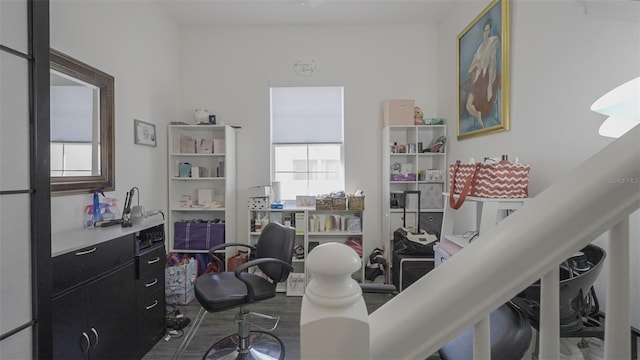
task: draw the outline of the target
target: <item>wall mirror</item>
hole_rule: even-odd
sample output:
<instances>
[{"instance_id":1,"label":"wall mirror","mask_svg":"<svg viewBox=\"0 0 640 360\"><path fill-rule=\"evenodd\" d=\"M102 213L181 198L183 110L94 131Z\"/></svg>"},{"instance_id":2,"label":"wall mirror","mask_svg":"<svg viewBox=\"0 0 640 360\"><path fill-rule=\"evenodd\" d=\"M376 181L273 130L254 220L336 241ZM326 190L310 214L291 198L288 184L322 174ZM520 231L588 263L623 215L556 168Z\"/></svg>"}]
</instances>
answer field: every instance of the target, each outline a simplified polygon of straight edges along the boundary
<instances>
[{"instance_id":1,"label":"wall mirror","mask_svg":"<svg viewBox=\"0 0 640 360\"><path fill-rule=\"evenodd\" d=\"M51 190L53 195L88 193L93 189L102 188L106 191L115 190L114 143L114 77L58 51L50 49L50 81L51 125L50 129L51 159Z\"/></svg>"}]
</instances>

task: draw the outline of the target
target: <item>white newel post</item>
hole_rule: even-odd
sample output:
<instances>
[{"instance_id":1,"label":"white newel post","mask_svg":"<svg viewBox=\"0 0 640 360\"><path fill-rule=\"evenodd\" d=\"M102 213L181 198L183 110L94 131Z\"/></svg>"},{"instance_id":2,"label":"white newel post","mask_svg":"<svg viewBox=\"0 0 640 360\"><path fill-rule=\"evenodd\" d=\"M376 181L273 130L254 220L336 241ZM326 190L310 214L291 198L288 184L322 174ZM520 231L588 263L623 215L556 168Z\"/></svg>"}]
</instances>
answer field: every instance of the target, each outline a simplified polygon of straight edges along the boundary
<instances>
[{"instance_id":1,"label":"white newel post","mask_svg":"<svg viewBox=\"0 0 640 360\"><path fill-rule=\"evenodd\" d=\"M302 301L300 331L301 358L305 360L322 359L369 359L370 348L368 314L359 284L351 278L351 274L361 268L363 262L354 250L344 244L332 242L319 245L309 253L305 265L313 275L313 279L309 282Z\"/></svg>"}]
</instances>

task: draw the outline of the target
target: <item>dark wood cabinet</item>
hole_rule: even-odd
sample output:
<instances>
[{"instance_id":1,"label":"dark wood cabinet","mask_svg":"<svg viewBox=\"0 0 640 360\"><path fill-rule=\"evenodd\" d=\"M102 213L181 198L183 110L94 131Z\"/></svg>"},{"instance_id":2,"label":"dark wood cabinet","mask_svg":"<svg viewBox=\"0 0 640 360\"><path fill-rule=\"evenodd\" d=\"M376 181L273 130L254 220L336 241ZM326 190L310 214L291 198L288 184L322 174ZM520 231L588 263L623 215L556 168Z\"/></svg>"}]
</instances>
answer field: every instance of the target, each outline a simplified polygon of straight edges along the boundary
<instances>
[{"instance_id":1,"label":"dark wood cabinet","mask_svg":"<svg viewBox=\"0 0 640 360\"><path fill-rule=\"evenodd\" d=\"M163 237L159 239L155 238L141 248L141 236L146 234L142 230L76 250L62 253L53 257L54 295L52 301L53 343L53 358L66 360L81 359L141 359L166 332L164 286L164 267L166 256ZM160 224L152 229L163 231L164 224Z\"/></svg>"},{"instance_id":2,"label":"dark wood cabinet","mask_svg":"<svg viewBox=\"0 0 640 360\"><path fill-rule=\"evenodd\" d=\"M136 258L137 275L136 286L136 292L137 306L136 310L137 320L137 347L140 357L147 352L165 335L166 329L165 304L164 277L164 269L166 258L164 243L156 243L156 244L139 252Z\"/></svg>"},{"instance_id":3,"label":"dark wood cabinet","mask_svg":"<svg viewBox=\"0 0 640 360\"><path fill-rule=\"evenodd\" d=\"M125 359L132 358L135 347L135 331L131 324L135 317L135 286L132 280L135 275L134 262L129 263L97 279L54 298L52 305L54 336L54 359Z\"/></svg>"}]
</instances>

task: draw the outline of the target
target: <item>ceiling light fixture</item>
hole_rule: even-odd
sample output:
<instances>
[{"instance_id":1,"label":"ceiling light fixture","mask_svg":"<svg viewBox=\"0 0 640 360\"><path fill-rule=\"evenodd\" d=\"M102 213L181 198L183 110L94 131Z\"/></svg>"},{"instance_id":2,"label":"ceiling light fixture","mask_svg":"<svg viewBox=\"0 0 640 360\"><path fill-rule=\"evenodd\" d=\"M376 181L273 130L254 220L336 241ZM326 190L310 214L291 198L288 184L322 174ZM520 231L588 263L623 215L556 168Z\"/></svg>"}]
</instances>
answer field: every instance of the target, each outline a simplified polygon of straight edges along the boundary
<instances>
[{"instance_id":1,"label":"ceiling light fixture","mask_svg":"<svg viewBox=\"0 0 640 360\"><path fill-rule=\"evenodd\" d=\"M621 136L639 123L640 123L640 77L636 78L621 85L610 91L601 97L591 106L591 110L598 113L609 116L599 128L599 134L603 136L616 138Z\"/></svg>"}]
</instances>

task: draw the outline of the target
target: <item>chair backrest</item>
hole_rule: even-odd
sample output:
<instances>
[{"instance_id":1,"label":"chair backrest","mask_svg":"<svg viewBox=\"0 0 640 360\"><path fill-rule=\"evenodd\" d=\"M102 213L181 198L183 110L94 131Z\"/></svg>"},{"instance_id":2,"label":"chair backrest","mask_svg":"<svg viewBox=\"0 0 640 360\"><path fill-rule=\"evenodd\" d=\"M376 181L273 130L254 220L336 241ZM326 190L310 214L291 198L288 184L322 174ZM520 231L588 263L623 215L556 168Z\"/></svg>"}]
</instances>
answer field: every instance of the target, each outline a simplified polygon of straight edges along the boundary
<instances>
[{"instance_id":1,"label":"chair backrest","mask_svg":"<svg viewBox=\"0 0 640 360\"><path fill-rule=\"evenodd\" d=\"M256 244L256 258L275 258L291 264L293 257L295 241L295 228L284 226L278 223L270 223L264 227ZM273 263L266 263L258 265L262 272L275 282L282 282L286 280L289 274L289 269L279 264Z\"/></svg>"}]
</instances>

